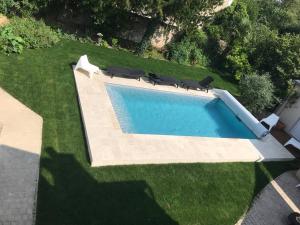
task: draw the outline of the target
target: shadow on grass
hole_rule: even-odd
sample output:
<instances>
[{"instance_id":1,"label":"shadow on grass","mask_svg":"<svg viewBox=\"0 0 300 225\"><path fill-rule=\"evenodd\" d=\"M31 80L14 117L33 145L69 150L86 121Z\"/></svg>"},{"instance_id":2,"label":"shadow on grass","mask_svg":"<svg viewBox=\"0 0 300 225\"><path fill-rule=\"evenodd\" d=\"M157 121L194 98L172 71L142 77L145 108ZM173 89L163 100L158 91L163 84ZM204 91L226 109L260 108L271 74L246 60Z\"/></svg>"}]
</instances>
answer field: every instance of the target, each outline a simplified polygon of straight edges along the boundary
<instances>
[{"instance_id":1,"label":"shadow on grass","mask_svg":"<svg viewBox=\"0 0 300 225\"><path fill-rule=\"evenodd\" d=\"M253 196L252 200L257 196L268 183L287 171L294 170L296 170L300 168L300 164L299 160L293 160L295 161L275 162L267 162L255 163L255 184L253 192Z\"/></svg>"},{"instance_id":2,"label":"shadow on grass","mask_svg":"<svg viewBox=\"0 0 300 225\"><path fill-rule=\"evenodd\" d=\"M40 177L40 183L39 190L43 190L43 194L39 195L37 220L37 224L75 225L79 224L86 225L100 224L107 225L164 225L177 225L178 223L168 216L165 212L156 202L150 186L146 182L142 180L99 183L88 173L72 155L68 154L58 154L53 148L47 148L46 151L50 157L46 158L42 158L42 173L45 175ZM51 209L52 213L47 214L47 209ZM65 166L57 168L58 164ZM47 177L47 181L44 177ZM53 215L56 215L54 219Z\"/></svg>"},{"instance_id":3,"label":"shadow on grass","mask_svg":"<svg viewBox=\"0 0 300 225\"><path fill-rule=\"evenodd\" d=\"M256 184L254 192L255 195L260 191L272 180L279 176L283 173L287 171L294 170L296 170L300 168L300 162L299 160L296 160L292 161L272 162L268 162L256 163L255 166Z\"/></svg>"}]
</instances>

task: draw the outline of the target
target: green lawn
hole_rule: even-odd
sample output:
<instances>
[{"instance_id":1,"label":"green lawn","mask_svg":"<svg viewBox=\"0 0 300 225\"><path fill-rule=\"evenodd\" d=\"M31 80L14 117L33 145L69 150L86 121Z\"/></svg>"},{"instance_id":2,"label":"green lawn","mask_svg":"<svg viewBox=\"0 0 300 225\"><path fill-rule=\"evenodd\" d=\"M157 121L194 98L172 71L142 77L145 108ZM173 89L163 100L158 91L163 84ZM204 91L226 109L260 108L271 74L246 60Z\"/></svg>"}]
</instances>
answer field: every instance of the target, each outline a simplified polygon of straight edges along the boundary
<instances>
[{"instance_id":1,"label":"green lawn","mask_svg":"<svg viewBox=\"0 0 300 225\"><path fill-rule=\"evenodd\" d=\"M179 78L187 78L200 79L208 73L216 78L215 86L227 89L237 94L236 86L224 80L216 74L203 69L184 66L167 62L138 58L129 53L96 47L91 45L74 42L64 42L51 49L26 50L22 55L0 56L0 86L4 88L9 92L42 116L44 120L43 141L38 197L37 220L37 225L171 225L175 224L186 225L233 225L248 207L256 193L267 183L270 178L278 175L284 171L295 168L295 162L273 163L264 163L188 164L106 167L102 168L90 168L89 162L72 73L70 63L77 60L80 55L88 54L92 62L104 67L108 65L117 65L140 68L150 71L173 75Z\"/></svg>"}]
</instances>

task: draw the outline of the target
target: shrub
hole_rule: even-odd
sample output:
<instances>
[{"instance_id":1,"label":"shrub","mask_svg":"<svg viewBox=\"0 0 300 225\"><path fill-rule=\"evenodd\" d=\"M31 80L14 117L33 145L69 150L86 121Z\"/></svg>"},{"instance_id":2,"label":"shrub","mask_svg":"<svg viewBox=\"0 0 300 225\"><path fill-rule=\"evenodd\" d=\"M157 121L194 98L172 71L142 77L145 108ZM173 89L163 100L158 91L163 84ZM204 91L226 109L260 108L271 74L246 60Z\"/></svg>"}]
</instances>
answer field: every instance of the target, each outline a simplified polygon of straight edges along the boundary
<instances>
[{"instance_id":1,"label":"shrub","mask_svg":"<svg viewBox=\"0 0 300 225\"><path fill-rule=\"evenodd\" d=\"M111 43L112 41L112 47L114 48L118 48L119 47L118 44L118 39L114 38L113 37Z\"/></svg>"},{"instance_id":2,"label":"shrub","mask_svg":"<svg viewBox=\"0 0 300 225\"><path fill-rule=\"evenodd\" d=\"M150 48L144 53L143 57L148 58L161 60L165 60L165 58L163 52L162 52L159 50L154 48Z\"/></svg>"},{"instance_id":3,"label":"shrub","mask_svg":"<svg viewBox=\"0 0 300 225\"><path fill-rule=\"evenodd\" d=\"M174 43L170 46L167 55L167 59L175 61L181 64L189 64L193 65L198 64L204 66L208 65L208 60L206 56L204 54L202 50L197 44L196 42L192 41L188 38L187 37L182 40L182 41Z\"/></svg>"},{"instance_id":4,"label":"shrub","mask_svg":"<svg viewBox=\"0 0 300 225\"><path fill-rule=\"evenodd\" d=\"M275 98L274 97L274 86L268 74L265 74L260 76L256 74L252 74L241 77L239 86L241 94L241 99L242 101L251 112L255 114L259 114L265 110L267 108L273 106Z\"/></svg>"},{"instance_id":5,"label":"shrub","mask_svg":"<svg viewBox=\"0 0 300 225\"><path fill-rule=\"evenodd\" d=\"M188 36L191 42L195 42L196 46L200 48L205 48L207 46L208 38L206 33L202 30L198 30L194 31L192 33L188 34Z\"/></svg>"},{"instance_id":6,"label":"shrub","mask_svg":"<svg viewBox=\"0 0 300 225\"><path fill-rule=\"evenodd\" d=\"M0 3L0 13L7 15L14 16L12 15L25 16L29 16L33 14L37 9L36 5L31 2L30 2L27 0L1 0Z\"/></svg>"},{"instance_id":7,"label":"shrub","mask_svg":"<svg viewBox=\"0 0 300 225\"><path fill-rule=\"evenodd\" d=\"M276 94L281 97L285 97L288 93L288 83L290 79L298 79L300 76L300 35L284 34L279 35L278 32L269 30L266 26L260 26L260 29L256 29L252 36L250 41L251 47L251 52L249 52L249 60L253 68L258 71L268 72L271 76L273 82L276 88Z\"/></svg>"},{"instance_id":8,"label":"shrub","mask_svg":"<svg viewBox=\"0 0 300 225\"><path fill-rule=\"evenodd\" d=\"M44 21L37 21L31 18L23 18L15 17L11 19L9 24L3 27L0 27L0 42L1 46L0 47L1 51L7 54L14 53L21 53L24 48L39 48L50 47L56 43L60 40L58 32L56 32L49 27L45 25Z\"/></svg>"},{"instance_id":9,"label":"shrub","mask_svg":"<svg viewBox=\"0 0 300 225\"><path fill-rule=\"evenodd\" d=\"M205 66L209 65L209 60L204 54L202 50L203 49L198 48L194 48L192 49L191 50L189 60L190 60L190 64L194 65L199 64L197 65Z\"/></svg>"},{"instance_id":10,"label":"shrub","mask_svg":"<svg viewBox=\"0 0 300 225\"><path fill-rule=\"evenodd\" d=\"M16 17L11 20L11 22L9 26L12 27L14 35L19 36L25 41L25 47L28 48L39 48L50 47L55 44L60 40L59 38L59 34L48 26L41 20L35 20L32 18L22 18Z\"/></svg>"},{"instance_id":11,"label":"shrub","mask_svg":"<svg viewBox=\"0 0 300 225\"><path fill-rule=\"evenodd\" d=\"M181 64L185 64L189 63L189 57L191 49L191 44L189 40L187 39L185 39L180 42L176 43L173 43L170 47L168 53L168 58Z\"/></svg>"},{"instance_id":12,"label":"shrub","mask_svg":"<svg viewBox=\"0 0 300 225\"><path fill-rule=\"evenodd\" d=\"M13 2L13 0L1 0L0 3L0 13L7 15L10 7L12 6Z\"/></svg>"},{"instance_id":13,"label":"shrub","mask_svg":"<svg viewBox=\"0 0 300 225\"><path fill-rule=\"evenodd\" d=\"M7 54L14 53L21 53L23 50L25 43L25 41L19 36L14 35L11 27L10 27L7 26L0 29L0 49Z\"/></svg>"},{"instance_id":14,"label":"shrub","mask_svg":"<svg viewBox=\"0 0 300 225\"><path fill-rule=\"evenodd\" d=\"M225 62L226 66L230 73L232 73L234 76L235 80L239 81L244 73L245 75L251 71L251 67L249 62L248 60L248 56L245 49L240 45L235 45L234 47L229 53L226 57L226 61Z\"/></svg>"}]
</instances>

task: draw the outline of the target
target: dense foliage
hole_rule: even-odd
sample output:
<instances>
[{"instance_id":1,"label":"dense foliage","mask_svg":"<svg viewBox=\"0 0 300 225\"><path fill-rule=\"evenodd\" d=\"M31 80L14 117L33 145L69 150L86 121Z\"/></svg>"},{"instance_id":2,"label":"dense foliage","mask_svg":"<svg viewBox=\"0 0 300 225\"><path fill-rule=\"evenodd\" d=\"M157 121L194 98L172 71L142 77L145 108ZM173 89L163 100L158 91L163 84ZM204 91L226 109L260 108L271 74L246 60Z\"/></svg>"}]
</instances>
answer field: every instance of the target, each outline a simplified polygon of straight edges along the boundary
<instances>
[{"instance_id":1,"label":"dense foliage","mask_svg":"<svg viewBox=\"0 0 300 225\"><path fill-rule=\"evenodd\" d=\"M261 73L266 72L270 73L273 81L277 88L277 96L285 96L290 84L290 79L296 79L300 78L300 36L298 35L288 33L283 35L278 35L276 31L269 32L267 35L261 34L259 30L255 34L255 41L249 49L249 61L254 69L261 72Z\"/></svg>"},{"instance_id":2,"label":"dense foliage","mask_svg":"<svg viewBox=\"0 0 300 225\"><path fill-rule=\"evenodd\" d=\"M7 53L5 54L16 53L21 53L23 50L25 42L24 41L20 36L16 36L13 32L13 31L12 27L5 27L1 29L0 30L0 49L1 51Z\"/></svg>"},{"instance_id":3,"label":"dense foliage","mask_svg":"<svg viewBox=\"0 0 300 225\"><path fill-rule=\"evenodd\" d=\"M201 49L201 44L203 40L199 37L200 40L196 40L191 38L184 37L181 41L177 42L174 43L170 45L167 54L167 58L171 60L175 61L181 64L189 64L193 65L197 64L199 65L206 66L209 64L208 59L203 52L202 47ZM204 38L206 37L201 37Z\"/></svg>"},{"instance_id":4,"label":"dense foliage","mask_svg":"<svg viewBox=\"0 0 300 225\"><path fill-rule=\"evenodd\" d=\"M40 21L30 18L23 18L15 17L10 20L10 24L0 28L0 47L1 51L7 54L14 53L21 53L24 48L42 48L49 47L53 45L59 41L59 34L51 29L50 27L45 25L44 21Z\"/></svg>"},{"instance_id":5,"label":"dense foliage","mask_svg":"<svg viewBox=\"0 0 300 225\"><path fill-rule=\"evenodd\" d=\"M0 3L0 15L1 13L3 14L13 16L13 15L24 16L28 16L37 11L37 7L36 7L35 3L29 0L1 0Z\"/></svg>"},{"instance_id":6,"label":"dense foliage","mask_svg":"<svg viewBox=\"0 0 300 225\"><path fill-rule=\"evenodd\" d=\"M25 42L25 47L28 48L39 48L50 47L59 41L59 37L58 33L53 30L42 21L41 20L37 20L30 18L25 18L21 19L17 17L12 19L10 25L13 29L15 35L18 36L22 37Z\"/></svg>"},{"instance_id":7,"label":"dense foliage","mask_svg":"<svg viewBox=\"0 0 300 225\"><path fill-rule=\"evenodd\" d=\"M266 108L271 107L274 103L274 88L273 84L270 79L269 75L262 75L260 76L256 74L248 74L250 75L245 75L241 77L240 84L241 99L243 102L252 113L257 114L262 113Z\"/></svg>"},{"instance_id":8,"label":"dense foliage","mask_svg":"<svg viewBox=\"0 0 300 225\"><path fill-rule=\"evenodd\" d=\"M47 12L51 11L65 17L69 16L84 17L87 24L92 27L97 29L105 27L105 31L109 33L110 32L118 31L120 27L129 25L132 14L147 18L148 21L144 35L136 50L137 54L142 54L149 46L151 37L153 36L157 28L162 24L176 25L180 30L190 31L194 29L205 22L216 6L222 3L222 0L194 0L180 1L160 0L156 1L142 0L109 0L105 1L101 0L87 0L79 1L69 0L65 1L59 0L55 0L51 1L47 0L36 0L42 11L48 10Z\"/></svg>"},{"instance_id":9,"label":"dense foliage","mask_svg":"<svg viewBox=\"0 0 300 225\"><path fill-rule=\"evenodd\" d=\"M242 0L234 2L232 6L217 14L212 21L203 27L208 36L209 41L207 54L209 55L214 66L229 73L236 81L240 80L243 75L253 72L260 74L269 73L272 81L275 86L276 96L283 98L288 94L291 79L300 78L300 37L299 33L300 29L300 7L293 8L300 5L300 0L286 0L282 1L272 0L253 0L251 1Z\"/></svg>"}]
</instances>

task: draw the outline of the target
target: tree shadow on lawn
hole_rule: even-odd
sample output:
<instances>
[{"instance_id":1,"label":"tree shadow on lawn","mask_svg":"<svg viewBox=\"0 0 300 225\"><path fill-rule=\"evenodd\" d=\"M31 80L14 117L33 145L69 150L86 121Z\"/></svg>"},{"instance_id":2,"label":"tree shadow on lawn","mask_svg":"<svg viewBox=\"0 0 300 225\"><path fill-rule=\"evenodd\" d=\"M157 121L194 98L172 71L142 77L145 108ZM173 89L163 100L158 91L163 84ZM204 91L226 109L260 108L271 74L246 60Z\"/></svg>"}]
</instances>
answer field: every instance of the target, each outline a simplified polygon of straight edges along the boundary
<instances>
[{"instance_id":1,"label":"tree shadow on lawn","mask_svg":"<svg viewBox=\"0 0 300 225\"><path fill-rule=\"evenodd\" d=\"M92 225L96 224L111 225L178 225L179 223L172 219L156 201L151 188L144 180L105 182L98 182L76 159L72 154L59 154L52 148L47 148L46 151L49 157L41 158L42 164L41 170L42 176L40 176L38 202L37 225L44 225L51 224L60 225ZM253 192L249 204L268 182L288 170L298 169L298 161L293 162L276 162L256 163L253 165L255 182Z\"/></svg>"},{"instance_id":2,"label":"tree shadow on lawn","mask_svg":"<svg viewBox=\"0 0 300 225\"><path fill-rule=\"evenodd\" d=\"M287 171L294 170L296 170L300 168L300 162L299 160L296 160L292 161L283 161L265 162L255 163L254 168L255 166L255 184L252 197L252 202L256 196L261 192L264 187L269 184L269 182L273 180L282 174Z\"/></svg>"},{"instance_id":3,"label":"tree shadow on lawn","mask_svg":"<svg viewBox=\"0 0 300 225\"><path fill-rule=\"evenodd\" d=\"M107 225L165 225L178 225L178 223L165 213L165 211L157 204L153 195L151 187L143 180L135 181L125 181L101 183L97 182L80 164L71 154L59 154L52 148L47 148L46 151L50 157L41 159L42 163L41 172L44 176L40 176L39 187L40 191L37 208L37 224L43 225L47 224L64 225L75 225L79 224L86 225L100 224ZM64 165L63 170L59 167L56 165Z\"/></svg>"},{"instance_id":4,"label":"tree shadow on lawn","mask_svg":"<svg viewBox=\"0 0 300 225\"><path fill-rule=\"evenodd\" d=\"M293 160L295 161L269 162L255 163L254 167L255 169L255 185L253 190L252 199L247 210L245 211L243 220L242 225L247 224L251 221L255 223L247 213L249 212L256 197L259 198L260 194L265 187L269 184L269 182L275 179L279 176L288 171L292 170L296 170L300 168L300 160ZM280 209L267 204L266 203L265 208L269 210L261 211L257 212L256 215L259 219L265 217L265 222L269 220L267 217L271 215L275 211ZM289 213L281 213L277 212L282 216L279 216L280 220L286 221ZM262 207L262 200L257 203ZM274 199L269 201L274 203ZM285 189L285 187L283 186L280 188ZM281 199L279 194L277 197ZM253 210L256 211L259 207ZM279 211L282 212L283 208ZM291 187L287 187L288 190ZM270 187L268 191L270 193Z\"/></svg>"}]
</instances>

